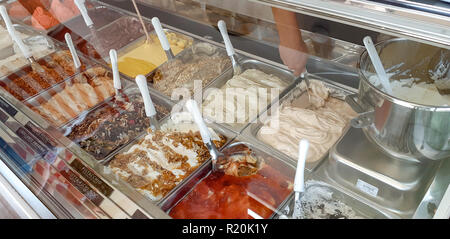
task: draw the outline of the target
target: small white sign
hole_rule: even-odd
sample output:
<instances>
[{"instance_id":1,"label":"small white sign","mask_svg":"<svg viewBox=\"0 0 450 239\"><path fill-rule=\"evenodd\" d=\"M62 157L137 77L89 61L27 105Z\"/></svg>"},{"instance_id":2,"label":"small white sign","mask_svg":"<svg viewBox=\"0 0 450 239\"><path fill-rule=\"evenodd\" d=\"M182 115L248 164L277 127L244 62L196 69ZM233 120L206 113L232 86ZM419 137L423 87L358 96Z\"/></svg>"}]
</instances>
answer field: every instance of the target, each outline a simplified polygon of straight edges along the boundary
<instances>
[{"instance_id":1,"label":"small white sign","mask_svg":"<svg viewBox=\"0 0 450 239\"><path fill-rule=\"evenodd\" d=\"M378 193L378 188L374 186L359 179L358 178L356 185L357 188L366 193L374 197L376 197Z\"/></svg>"}]
</instances>

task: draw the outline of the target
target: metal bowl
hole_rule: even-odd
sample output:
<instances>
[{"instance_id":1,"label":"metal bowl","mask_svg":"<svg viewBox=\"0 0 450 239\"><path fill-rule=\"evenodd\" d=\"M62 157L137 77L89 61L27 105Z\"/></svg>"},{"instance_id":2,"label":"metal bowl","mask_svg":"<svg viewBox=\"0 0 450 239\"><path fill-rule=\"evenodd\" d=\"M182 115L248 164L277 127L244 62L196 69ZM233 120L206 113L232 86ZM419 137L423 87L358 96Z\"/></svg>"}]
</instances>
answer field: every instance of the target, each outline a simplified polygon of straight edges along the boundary
<instances>
[{"instance_id":1,"label":"metal bowl","mask_svg":"<svg viewBox=\"0 0 450 239\"><path fill-rule=\"evenodd\" d=\"M389 155L396 158L418 161L427 160L439 160L450 157L450 106L432 106L419 104L406 101L387 94L376 87L369 80L369 76L374 74L373 66L366 50L361 56L358 64L360 78L359 93L347 97L346 100L360 115L352 121L352 126L363 129L368 138ZM428 65L427 60L432 58L439 48L405 39L392 39L378 44L375 46L386 69L395 69L394 79L413 77L425 80Z\"/></svg>"}]
</instances>

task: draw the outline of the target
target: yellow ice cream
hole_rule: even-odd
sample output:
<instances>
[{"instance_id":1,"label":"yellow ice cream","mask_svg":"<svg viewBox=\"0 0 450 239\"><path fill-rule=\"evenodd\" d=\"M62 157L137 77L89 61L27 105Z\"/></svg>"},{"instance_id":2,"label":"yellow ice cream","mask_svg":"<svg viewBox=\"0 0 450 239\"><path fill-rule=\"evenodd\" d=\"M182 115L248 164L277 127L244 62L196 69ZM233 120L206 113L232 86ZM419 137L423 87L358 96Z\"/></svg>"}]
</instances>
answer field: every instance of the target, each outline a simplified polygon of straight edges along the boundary
<instances>
[{"instance_id":1,"label":"yellow ice cream","mask_svg":"<svg viewBox=\"0 0 450 239\"><path fill-rule=\"evenodd\" d=\"M148 43L144 43L135 48L119 57L118 62L118 67L120 72L134 78L138 75L145 75L149 73L162 64L167 61L166 55L156 35L152 35L152 42ZM181 51L192 43L187 40L179 37L174 33L168 32L166 35L171 46L172 51L175 55L181 52Z\"/></svg>"}]
</instances>

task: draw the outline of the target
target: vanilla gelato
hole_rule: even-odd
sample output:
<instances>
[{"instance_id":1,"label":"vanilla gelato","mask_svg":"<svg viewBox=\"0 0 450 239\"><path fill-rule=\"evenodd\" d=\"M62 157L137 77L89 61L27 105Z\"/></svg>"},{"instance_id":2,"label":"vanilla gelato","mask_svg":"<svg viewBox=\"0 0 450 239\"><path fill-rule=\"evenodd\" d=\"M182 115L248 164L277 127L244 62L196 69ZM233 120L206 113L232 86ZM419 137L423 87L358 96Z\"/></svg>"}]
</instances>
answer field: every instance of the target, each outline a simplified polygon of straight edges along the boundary
<instances>
[{"instance_id":1,"label":"vanilla gelato","mask_svg":"<svg viewBox=\"0 0 450 239\"><path fill-rule=\"evenodd\" d=\"M266 108L275 98L279 96L279 93L289 85L277 77L255 69L249 69L239 75L235 76L227 82L221 89L217 89L209 94L203 104L203 114L207 117L213 118L220 123L224 122L232 124L237 123L247 123L257 117L258 114L266 109Z\"/></svg>"},{"instance_id":2,"label":"vanilla gelato","mask_svg":"<svg viewBox=\"0 0 450 239\"><path fill-rule=\"evenodd\" d=\"M311 84L311 105L304 104L308 101L308 97L305 91L306 87L304 81L290 96L295 96L297 92L303 93L297 98L287 99L276 113L265 120L263 125L257 134L257 138L267 144L284 153L294 159L298 159L298 142L302 139L306 139L310 141L310 146L307 157L307 162L315 162L322 158L341 136L346 125L356 114L344 101L331 97L328 89L321 81L310 80Z\"/></svg>"},{"instance_id":3,"label":"vanilla gelato","mask_svg":"<svg viewBox=\"0 0 450 239\"><path fill-rule=\"evenodd\" d=\"M393 93L393 96L402 100L414 103L419 104L434 106L450 106L450 95L448 94L446 95L440 94L435 84L429 84L425 82L414 83L420 79L410 78L409 79L393 80L390 81ZM376 75L372 75L369 80L372 84L379 88L381 88L378 77Z\"/></svg>"}]
</instances>

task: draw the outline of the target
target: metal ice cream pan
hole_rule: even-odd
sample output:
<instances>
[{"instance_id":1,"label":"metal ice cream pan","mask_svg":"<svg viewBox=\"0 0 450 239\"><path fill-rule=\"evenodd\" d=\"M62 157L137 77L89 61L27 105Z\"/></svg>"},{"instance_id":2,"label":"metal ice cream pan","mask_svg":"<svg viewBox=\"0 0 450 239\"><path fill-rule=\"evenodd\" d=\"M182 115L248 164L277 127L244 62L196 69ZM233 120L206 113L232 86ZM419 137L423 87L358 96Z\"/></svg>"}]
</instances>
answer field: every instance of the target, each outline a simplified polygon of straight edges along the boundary
<instances>
[{"instance_id":1,"label":"metal ice cream pan","mask_svg":"<svg viewBox=\"0 0 450 239\"><path fill-rule=\"evenodd\" d=\"M171 194L171 192L175 191L182 185L184 181L190 180L191 176L196 174L196 172L211 160L207 160L198 166L200 167L195 170L176 186L166 195L160 199L155 201L152 200L139 193L136 189L127 183L116 174L110 170L108 164L113 160L116 155L120 154L125 153L132 147L141 141L147 134L143 132L143 134L131 141L127 144L116 150L103 160L99 162L101 164L105 167L109 169L107 174L110 174L115 180L120 181L127 187L126 191L134 193L128 194L135 200L147 200L153 202L158 203L162 201ZM214 130L218 135L225 136L227 141L222 148L229 144L237 135L233 132L215 123L209 124L207 122L207 126ZM170 115L159 121L160 125L163 125L170 120Z\"/></svg>"},{"instance_id":2,"label":"metal ice cream pan","mask_svg":"<svg viewBox=\"0 0 450 239\"><path fill-rule=\"evenodd\" d=\"M130 138L127 143L112 150L104 157L98 158L93 154L85 150L79 146L79 142L73 141L65 136L61 141L65 145L67 145L72 152L76 152L80 158L90 163L97 162L101 162L105 161L110 158L110 155L114 155L124 147L128 146L130 143L134 142L134 139L138 138L145 135L146 131L141 132L135 137ZM115 99L111 97L99 104L95 107L91 109L80 114L77 118L73 119L59 128L59 131L64 135L69 135L71 128L83 122L84 119L88 117L93 113L100 110L105 107L109 106L110 107L115 108L114 103ZM163 97L155 92L150 91L151 97L154 104L164 107L169 113L172 108L172 103L168 101ZM136 96L141 97L141 94L138 88L134 85L129 84L127 88L123 90L122 94L127 96L129 98ZM166 115L158 111L158 115L162 120Z\"/></svg>"},{"instance_id":3,"label":"metal ice cream pan","mask_svg":"<svg viewBox=\"0 0 450 239\"><path fill-rule=\"evenodd\" d=\"M143 36L132 42L126 45L120 49L115 49L117 50L118 58L143 44L146 40L146 36L144 34ZM163 30L166 32L171 33L175 33L177 37L178 38L183 39L189 42L190 44L185 47L181 52L174 56L177 58L179 54L180 54L190 48L191 48L194 43L194 39L191 37L170 29L164 28ZM147 78L153 74L155 73L159 66L158 65L155 69L145 75ZM104 57L103 59L106 63L110 64L109 54L108 56ZM150 37L155 36L156 36L156 32L154 30L150 32L149 33ZM123 73L122 74L124 75L128 77L129 78L133 78ZM89 36L85 38L88 39ZM155 40L159 41L157 38Z\"/></svg>"},{"instance_id":4,"label":"metal ice cream pan","mask_svg":"<svg viewBox=\"0 0 450 239\"><path fill-rule=\"evenodd\" d=\"M259 131L264 124L262 121L267 117L270 117L272 112L275 112L281 107L285 104L290 104L290 102L297 100L297 103L303 103L304 101L306 107L308 100L308 96L306 91L302 91L299 87L300 81L299 84L294 87L277 102L279 104L275 104L267 109L267 111L262 114L245 128L241 133L254 140L258 143L265 146L278 153L291 160L296 164L297 159L292 158L284 153L276 149L262 141L258 139L257 135ZM323 82L326 87L330 89L330 96L344 101L346 95L352 94L354 92L349 88L325 79L316 77L311 75L308 75L309 80L318 80ZM314 162L307 162L305 166L306 170L312 171L328 156L328 151L318 160ZM347 126L343 131L343 136L348 128ZM302 101L298 101L299 99Z\"/></svg>"},{"instance_id":5,"label":"metal ice cream pan","mask_svg":"<svg viewBox=\"0 0 450 239\"><path fill-rule=\"evenodd\" d=\"M247 58L243 58L239 60L243 72L249 69L256 69L261 71L267 74L276 76L281 80L287 83L287 87L280 91L279 98L280 98L289 91L289 89L293 87L297 81L297 78L289 71L267 63L262 62L257 60ZM225 85L227 81L233 78L233 69L231 68L207 85L205 89L210 89L215 88L219 89ZM227 127L238 133L240 133L249 123L241 123L231 124L223 123ZM267 110L276 100L276 99L264 109L259 112L258 111L258 115ZM207 97L207 95L202 95L203 102ZM251 122L255 119L249 119L249 122ZM193 97L198 97L197 95Z\"/></svg>"},{"instance_id":6,"label":"metal ice cream pan","mask_svg":"<svg viewBox=\"0 0 450 239\"><path fill-rule=\"evenodd\" d=\"M386 212L374 206L370 203L359 197L343 190L331 185L319 180L315 180L316 176L312 176L311 180L306 179L305 182L306 182L305 195L311 194L319 191L323 192L331 196L331 201L338 201L346 205L351 208L354 212L356 217L360 219L388 219L399 218ZM292 193L288 200L287 205L281 209L281 212L290 215L289 212L292 213L294 204L294 193ZM343 219L341 218L333 218L336 219Z\"/></svg>"},{"instance_id":7,"label":"metal ice cream pan","mask_svg":"<svg viewBox=\"0 0 450 239\"><path fill-rule=\"evenodd\" d=\"M66 85L71 83L80 75L86 72L87 71L83 71L83 72L76 73L76 74L49 88L39 93L34 96L29 98L24 101L24 104L28 106L29 107L31 106L36 107L40 105L41 103L46 102L50 99L56 94L64 90ZM108 77L109 76L112 80L112 72L111 72L106 68L102 66L95 65L93 66L89 66L89 64L86 68L88 70L96 67L100 67L106 69ZM68 123L69 122L74 119L71 119L59 125L56 125L50 122L48 123L50 123L57 128ZM108 97L110 98L105 99L105 101L100 102L90 109L93 109L97 107L104 102L109 100L113 97ZM73 118L76 118L81 114L84 112L80 112L80 114ZM125 87L127 86L126 84Z\"/></svg>"},{"instance_id":8,"label":"metal ice cream pan","mask_svg":"<svg viewBox=\"0 0 450 239\"><path fill-rule=\"evenodd\" d=\"M253 155L262 159L265 164L286 176L287 180L293 183L295 175L295 166L288 162L281 160L279 156L271 152L270 149L260 146L251 139L249 139L244 136L239 136L227 146L221 149L222 152L232 147L236 144L243 144L251 150ZM174 190L163 200L159 204L162 210L168 213L195 189L197 185L209 175L212 171L212 161L208 160L206 164L203 165L192 174L190 178L185 180L176 190ZM292 193L292 191L276 208L272 208L266 205L265 206L273 211L273 213L270 218L275 217L280 211L280 209L284 208Z\"/></svg>"},{"instance_id":9,"label":"metal ice cream pan","mask_svg":"<svg viewBox=\"0 0 450 239\"><path fill-rule=\"evenodd\" d=\"M64 22L54 26L46 30L41 30L39 31L45 33L51 37L55 36L56 33L58 33L66 27L72 31L72 33L77 35L84 39L90 34L89 28L85 25L84 20L80 21L81 23L83 28L87 29L86 33L85 31L81 29L77 29L82 31L77 32L73 31L75 29L71 29L71 25L73 27L75 20L79 21L78 19L82 19L82 15L77 15L68 20ZM88 14L92 14L93 11L97 11L100 9L106 9L109 11L116 12L118 15L117 19L113 21L100 26L94 30L98 31L102 29L106 26L110 24L118 19L124 15L125 14L114 9L108 8L109 7L94 4L94 7L88 9ZM31 25L31 17L25 24L32 26ZM74 44L76 44L80 42L74 40ZM93 25L96 25L95 21Z\"/></svg>"}]
</instances>

